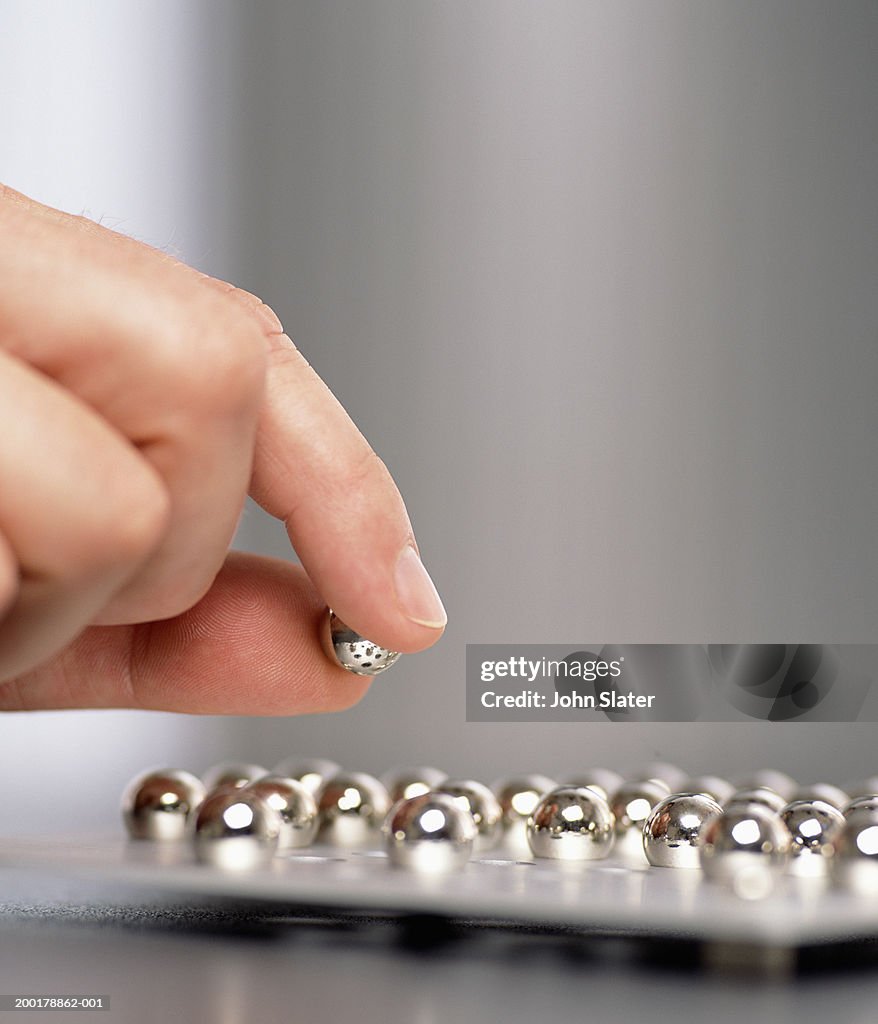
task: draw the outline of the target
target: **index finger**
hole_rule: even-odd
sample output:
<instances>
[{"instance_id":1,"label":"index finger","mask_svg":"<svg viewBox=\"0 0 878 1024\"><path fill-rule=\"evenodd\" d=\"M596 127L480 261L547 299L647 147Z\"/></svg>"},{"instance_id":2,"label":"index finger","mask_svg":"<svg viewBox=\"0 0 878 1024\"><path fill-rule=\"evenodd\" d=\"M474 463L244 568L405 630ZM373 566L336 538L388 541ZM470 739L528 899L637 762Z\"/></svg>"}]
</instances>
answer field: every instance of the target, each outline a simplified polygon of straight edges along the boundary
<instances>
[{"instance_id":1,"label":"index finger","mask_svg":"<svg viewBox=\"0 0 878 1024\"><path fill-rule=\"evenodd\" d=\"M285 334L271 334L266 393L257 434L251 494L271 514L282 520L306 571L320 593L343 620L357 632L392 650L412 652L428 647L440 637L446 622L445 610L434 585L420 559L408 513L390 474L336 399Z\"/></svg>"}]
</instances>

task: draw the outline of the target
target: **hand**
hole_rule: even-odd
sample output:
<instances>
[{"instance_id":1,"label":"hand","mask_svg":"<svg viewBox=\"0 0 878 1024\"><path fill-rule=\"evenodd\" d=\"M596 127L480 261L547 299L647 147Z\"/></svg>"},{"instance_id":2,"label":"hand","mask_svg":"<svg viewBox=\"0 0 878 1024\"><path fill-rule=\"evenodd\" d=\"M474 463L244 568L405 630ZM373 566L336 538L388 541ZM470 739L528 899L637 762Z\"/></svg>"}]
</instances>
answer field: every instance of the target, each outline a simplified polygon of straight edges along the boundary
<instances>
[{"instance_id":1,"label":"hand","mask_svg":"<svg viewBox=\"0 0 878 1024\"><path fill-rule=\"evenodd\" d=\"M369 683L334 666L319 645L319 633L327 603L356 631L392 649L413 652L433 644L443 630L446 614L418 558L404 504L386 468L287 336L274 313L255 297L89 221L52 210L0 186L0 709L134 707L216 714L282 714L343 708L357 702ZM304 567L228 551L247 490L266 510L283 521Z\"/></svg>"}]
</instances>

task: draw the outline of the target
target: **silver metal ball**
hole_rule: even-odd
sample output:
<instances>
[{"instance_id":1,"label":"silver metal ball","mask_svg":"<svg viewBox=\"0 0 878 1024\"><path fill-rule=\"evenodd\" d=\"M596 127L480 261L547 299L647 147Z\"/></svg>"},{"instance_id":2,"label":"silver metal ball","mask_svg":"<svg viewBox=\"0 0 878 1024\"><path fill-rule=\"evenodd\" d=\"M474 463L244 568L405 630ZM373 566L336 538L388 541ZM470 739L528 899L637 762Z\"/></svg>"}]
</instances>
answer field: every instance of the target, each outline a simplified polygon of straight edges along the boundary
<instances>
[{"instance_id":1,"label":"silver metal ball","mask_svg":"<svg viewBox=\"0 0 878 1024\"><path fill-rule=\"evenodd\" d=\"M278 813L281 822L278 844L279 851L308 846L314 841L318 827L318 813L316 800L310 790L302 783L294 779L276 775L268 775L248 785L243 791L256 794Z\"/></svg>"},{"instance_id":2,"label":"silver metal ball","mask_svg":"<svg viewBox=\"0 0 878 1024\"><path fill-rule=\"evenodd\" d=\"M667 784L657 779L643 779L624 782L611 797L610 808L615 820L615 829L618 835L633 830L640 831L656 805L671 793Z\"/></svg>"},{"instance_id":3,"label":"silver metal ball","mask_svg":"<svg viewBox=\"0 0 878 1024\"><path fill-rule=\"evenodd\" d=\"M795 780L786 773L771 769L764 769L754 771L732 780L737 790L750 790L768 788L779 794L787 802L791 800L798 786Z\"/></svg>"},{"instance_id":4,"label":"silver metal ball","mask_svg":"<svg viewBox=\"0 0 878 1024\"><path fill-rule=\"evenodd\" d=\"M700 868L699 848L702 841L702 831L706 821L723 813L719 803L711 797L702 793L685 793L668 796L655 806L643 826L643 842L644 852L649 863L655 866L675 868Z\"/></svg>"},{"instance_id":5,"label":"silver metal ball","mask_svg":"<svg viewBox=\"0 0 878 1024\"><path fill-rule=\"evenodd\" d=\"M570 862L590 861L607 857L613 846L615 838L613 815L606 800L593 789L578 787L560 787L544 795L527 821L527 839L534 856Z\"/></svg>"},{"instance_id":6,"label":"silver metal ball","mask_svg":"<svg viewBox=\"0 0 878 1024\"><path fill-rule=\"evenodd\" d=\"M128 784L122 797L121 810L128 833L132 838L163 841L176 841L185 837L195 813L205 797L206 791L202 783L196 776L184 771L169 769L153 769L137 776Z\"/></svg>"},{"instance_id":7,"label":"silver metal ball","mask_svg":"<svg viewBox=\"0 0 878 1024\"><path fill-rule=\"evenodd\" d=\"M446 773L438 769L427 766L397 768L381 776L381 781L388 791L391 803L417 796L422 795L439 787L447 777Z\"/></svg>"},{"instance_id":8,"label":"silver metal ball","mask_svg":"<svg viewBox=\"0 0 878 1024\"><path fill-rule=\"evenodd\" d=\"M775 791L766 787L758 787L753 789L743 790L738 790L723 804L726 809L738 805L759 805L778 815L786 805L784 798Z\"/></svg>"},{"instance_id":9,"label":"silver metal ball","mask_svg":"<svg viewBox=\"0 0 878 1024\"><path fill-rule=\"evenodd\" d=\"M700 854L701 866L709 879L729 885L736 894L744 898L762 898L768 895L774 887L776 878L785 868L791 845L790 833L776 813L760 804L738 804L724 809L722 814L708 820L703 827Z\"/></svg>"},{"instance_id":10,"label":"silver metal ball","mask_svg":"<svg viewBox=\"0 0 878 1024\"><path fill-rule=\"evenodd\" d=\"M707 795L720 804L726 803L734 793L735 787L729 782L721 777L710 775L692 776L684 782L681 792L700 793Z\"/></svg>"},{"instance_id":11,"label":"silver metal ball","mask_svg":"<svg viewBox=\"0 0 878 1024\"><path fill-rule=\"evenodd\" d=\"M862 809L873 810L878 811L878 793L874 794L862 795L850 800L842 809L843 816L847 818L853 813Z\"/></svg>"},{"instance_id":12,"label":"silver metal ball","mask_svg":"<svg viewBox=\"0 0 878 1024\"><path fill-rule=\"evenodd\" d=\"M343 668L356 675L372 677L382 673L398 660L400 653L385 648L361 636L345 624L334 612L330 611L328 627L328 651Z\"/></svg>"},{"instance_id":13,"label":"silver metal ball","mask_svg":"<svg viewBox=\"0 0 878 1024\"><path fill-rule=\"evenodd\" d=\"M871 896L878 895L878 809L861 807L850 812L835 840L833 857L830 864L834 882L859 894Z\"/></svg>"},{"instance_id":14,"label":"silver metal ball","mask_svg":"<svg viewBox=\"0 0 878 1024\"><path fill-rule=\"evenodd\" d=\"M600 767L594 767L566 778L561 785L568 786L590 788L599 792L608 801L611 796L622 784L624 780L620 774L612 770Z\"/></svg>"},{"instance_id":15,"label":"silver metal ball","mask_svg":"<svg viewBox=\"0 0 878 1024\"><path fill-rule=\"evenodd\" d=\"M250 783L267 774L267 769L259 765L239 762L222 762L211 767L202 774L202 780L208 792L225 788L242 788Z\"/></svg>"},{"instance_id":16,"label":"silver metal ball","mask_svg":"<svg viewBox=\"0 0 878 1024\"><path fill-rule=\"evenodd\" d=\"M445 793L427 793L398 801L389 812L382 827L386 850L392 864L426 873L442 873L462 867L470 858L477 835L477 828L471 814L460 806L454 798Z\"/></svg>"},{"instance_id":17,"label":"silver metal ball","mask_svg":"<svg viewBox=\"0 0 878 1024\"><path fill-rule=\"evenodd\" d=\"M194 838L196 859L226 871L250 870L269 863L277 850L281 828L281 817L261 796L246 789L225 788L209 795L202 804L196 817Z\"/></svg>"},{"instance_id":18,"label":"silver metal ball","mask_svg":"<svg viewBox=\"0 0 878 1024\"><path fill-rule=\"evenodd\" d=\"M486 785L474 780L446 780L439 785L436 791L452 797L458 806L471 815L476 826L477 832L474 847L475 852L482 852L494 848L501 838L503 831L503 819L501 806L495 795Z\"/></svg>"},{"instance_id":19,"label":"silver metal ball","mask_svg":"<svg viewBox=\"0 0 878 1024\"><path fill-rule=\"evenodd\" d=\"M319 822L319 837L322 841L349 848L356 848L368 845L373 842L390 807L389 796L385 787L377 778L362 772L341 772L329 779L321 792L318 804Z\"/></svg>"},{"instance_id":20,"label":"silver metal ball","mask_svg":"<svg viewBox=\"0 0 878 1024\"><path fill-rule=\"evenodd\" d=\"M546 776L536 773L530 773L499 780L491 786L501 806L504 821L507 826L523 825L534 810L543 795L557 786L556 782Z\"/></svg>"},{"instance_id":21,"label":"silver metal ball","mask_svg":"<svg viewBox=\"0 0 878 1024\"><path fill-rule=\"evenodd\" d=\"M850 802L850 795L838 787L828 783L816 783L811 785L798 788L788 802L820 801L826 803L839 810Z\"/></svg>"},{"instance_id":22,"label":"silver metal ball","mask_svg":"<svg viewBox=\"0 0 878 1024\"><path fill-rule=\"evenodd\" d=\"M303 784L316 798L326 781L341 770L341 766L332 760L317 758L302 759L297 757L290 757L283 760L276 765L272 774L293 779Z\"/></svg>"},{"instance_id":23,"label":"silver metal ball","mask_svg":"<svg viewBox=\"0 0 878 1024\"><path fill-rule=\"evenodd\" d=\"M819 800L803 801L792 801L780 812L780 818L789 831L792 839L791 853L795 857L810 861L810 867L823 868L826 859L834 854L834 842L843 827L845 819L841 812L829 803Z\"/></svg>"}]
</instances>

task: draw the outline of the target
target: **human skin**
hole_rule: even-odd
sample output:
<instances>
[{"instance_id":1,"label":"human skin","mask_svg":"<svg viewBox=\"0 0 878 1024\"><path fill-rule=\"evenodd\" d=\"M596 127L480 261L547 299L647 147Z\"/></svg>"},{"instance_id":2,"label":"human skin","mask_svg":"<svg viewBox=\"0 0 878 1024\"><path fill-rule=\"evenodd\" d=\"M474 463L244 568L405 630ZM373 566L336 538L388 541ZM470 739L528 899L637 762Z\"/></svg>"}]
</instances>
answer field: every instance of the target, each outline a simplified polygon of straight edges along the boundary
<instances>
[{"instance_id":1,"label":"human skin","mask_svg":"<svg viewBox=\"0 0 878 1024\"><path fill-rule=\"evenodd\" d=\"M414 653L437 641L446 623L440 599L422 566L402 499L386 468L287 335L276 315L257 298L89 220L53 210L0 185L0 710L88 707L137 707L197 713L264 715L339 710L359 701L369 684L332 664L319 643L328 604L356 631L391 649ZM303 567L228 550L247 493L284 524Z\"/></svg>"}]
</instances>

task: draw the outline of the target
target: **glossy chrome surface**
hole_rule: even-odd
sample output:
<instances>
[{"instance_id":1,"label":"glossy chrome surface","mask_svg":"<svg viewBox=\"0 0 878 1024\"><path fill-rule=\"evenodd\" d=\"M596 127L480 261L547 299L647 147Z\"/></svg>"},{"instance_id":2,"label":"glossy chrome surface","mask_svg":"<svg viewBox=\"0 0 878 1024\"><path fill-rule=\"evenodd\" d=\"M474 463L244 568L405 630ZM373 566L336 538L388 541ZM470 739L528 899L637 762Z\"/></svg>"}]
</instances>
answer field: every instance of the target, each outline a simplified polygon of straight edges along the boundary
<instances>
[{"instance_id":1,"label":"glossy chrome surface","mask_svg":"<svg viewBox=\"0 0 878 1024\"><path fill-rule=\"evenodd\" d=\"M316 798L327 780L338 773L341 769L340 765L331 760L320 758L312 758L304 759L296 757L290 757L283 760L276 765L272 774L294 779L303 784Z\"/></svg>"},{"instance_id":2,"label":"glossy chrome surface","mask_svg":"<svg viewBox=\"0 0 878 1024\"><path fill-rule=\"evenodd\" d=\"M390 863L424 873L442 873L462 867L470 858L477 835L477 828L472 815L459 804L456 799L446 793L428 793L398 801L390 811L381 828Z\"/></svg>"},{"instance_id":3,"label":"glossy chrome surface","mask_svg":"<svg viewBox=\"0 0 878 1024\"><path fill-rule=\"evenodd\" d=\"M853 799L841 809L844 817L848 817L854 812L863 809L878 811L878 793L859 796Z\"/></svg>"},{"instance_id":4,"label":"glossy chrome surface","mask_svg":"<svg viewBox=\"0 0 878 1024\"><path fill-rule=\"evenodd\" d=\"M243 791L253 793L262 798L280 817L280 827L278 850L306 847L311 844L316 836L318 825L318 815L317 804L311 791L302 783L294 779L275 774L266 776L248 785Z\"/></svg>"},{"instance_id":5,"label":"glossy chrome surface","mask_svg":"<svg viewBox=\"0 0 878 1024\"><path fill-rule=\"evenodd\" d=\"M377 778L362 772L341 772L329 779L322 790L318 803L319 823L319 837L322 841L349 848L361 847L373 841L390 807L390 800L386 788Z\"/></svg>"},{"instance_id":6,"label":"glossy chrome surface","mask_svg":"<svg viewBox=\"0 0 878 1024\"><path fill-rule=\"evenodd\" d=\"M819 801L826 803L839 810L846 806L850 800L850 795L840 788L832 784L819 782L808 786L799 787L788 802Z\"/></svg>"},{"instance_id":7,"label":"glossy chrome surface","mask_svg":"<svg viewBox=\"0 0 878 1024\"><path fill-rule=\"evenodd\" d=\"M507 826L525 823L543 795L557 786L556 782L546 776L536 773L530 773L510 777L496 781L491 787L501 806L504 821Z\"/></svg>"},{"instance_id":8,"label":"glossy chrome surface","mask_svg":"<svg viewBox=\"0 0 878 1024\"><path fill-rule=\"evenodd\" d=\"M122 797L121 810L127 831L132 838L163 841L176 841L185 837L195 813L206 795L205 787L197 777L187 772L173 769L153 769L138 775L128 784Z\"/></svg>"},{"instance_id":9,"label":"glossy chrome surface","mask_svg":"<svg viewBox=\"0 0 878 1024\"><path fill-rule=\"evenodd\" d=\"M225 788L241 788L267 774L267 769L259 765L255 764L236 762L222 762L211 767L202 774L202 779L208 792Z\"/></svg>"},{"instance_id":10,"label":"glossy chrome surface","mask_svg":"<svg viewBox=\"0 0 878 1024\"><path fill-rule=\"evenodd\" d=\"M624 782L616 791L609 802L615 821L615 831L620 834L633 830L640 830L656 805L671 793L667 784L657 779L644 779Z\"/></svg>"},{"instance_id":11,"label":"glossy chrome surface","mask_svg":"<svg viewBox=\"0 0 878 1024\"><path fill-rule=\"evenodd\" d=\"M707 821L703 829L700 850L701 865L707 878L729 885L735 893L743 898L757 899L767 896L773 890L776 878L783 870L789 855L791 844L790 833L777 814L765 806L757 804L737 804L724 809L722 814Z\"/></svg>"},{"instance_id":12,"label":"glossy chrome surface","mask_svg":"<svg viewBox=\"0 0 878 1024\"><path fill-rule=\"evenodd\" d=\"M471 815L477 830L474 848L475 852L482 852L496 846L502 836L503 828L502 809L498 800L489 787L475 780L445 780L436 791L451 796L459 807Z\"/></svg>"},{"instance_id":13,"label":"glossy chrome surface","mask_svg":"<svg viewBox=\"0 0 878 1024\"><path fill-rule=\"evenodd\" d=\"M735 787L727 780L713 775L701 775L687 778L680 792L700 793L704 794L721 804L726 803L735 791Z\"/></svg>"},{"instance_id":14,"label":"glossy chrome surface","mask_svg":"<svg viewBox=\"0 0 878 1024\"><path fill-rule=\"evenodd\" d=\"M699 792L676 794L666 797L655 806L643 826L643 846L646 857L650 864L655 866L677 868L700 868L699 848L704 825L710 819L721 814L722 809L717 801L708 795Z\"/></svg>"},{"instance_id":15,"label":"glossy chrome surface","mask_svg":"<svg viewBox=\"0 0 878 1024\"><path fill-rule=\"evenodd\" d=\"M334 612L329 611L327 631L328 636L327 651L343 668L356 675L372 677L382 673L397 661L401 654L383 647L363 637L348 627Z\"/></svg>"},{"instance_id":16,"label":"glossy chrome surface","mask_svg":"<svg viewBox=\"0 0 878 1024\"><path fill-rule=\"evenodd\" d=\"M381 782L386 788L392 803L424 794L439 787L447 777L446 773L436 768L427 766L397 768L385 773L381 777Z\"/></svg>"},{"instance_id":17,"label":"glossy chrome surface","mask_svg":"<svg viewBox=\"0 0 878 1024\"><path fill-rule=\"evenodd\" d=\"M605 858L613 847L615 836L613 815L607 801L594 790L582 787L560 787L544 795L527 821L527 840L535 857L574 862Z\"/></svg>"},{"instance_id":18,"label":"glossy chrome surface","mask_svg":"<svg viewBox=\"0 0 878 1024\"><path fill-rule=\"evenodd\" d=\"M777 792L766 787L759 787L752 789L737 790L723 805L727 808L737 805L759 805L776 814L780 813L786 805L784 798Z\"/></svg>"},{"instance_id":19,"label":"glossy chrome surface","mask_svg":"<svg viewBox=\"0 0 878 1024\"><path fill-rule=\"evenodd\" d=\"M768 788L779 794L787 802L791 800L798 786L795 780L786 773L771 769L763 769L748 773L733 780L736 790L750 790L764 788Z\"/></svg>"},{"instance_id":20,"label":"glossy chrome surface","mask_svg":"<svg viewBox=\"0 0 878 1024\"><path fill-rule=\"evenodd\" d=\"M834 856L829 863L834 882L861 895L878 896L878 810L868 807L861 807L850 812L845 818L844 823L835 840Z\"/></svg>"},{"instance_id":21,"label":"glossy chrome surface","mask_svg":"<svg viewBox=\"0 0 878 1024\"><path fill-rule=\"evenodd\" d=\"M611 796L624 782L623 776L613 770L600 767L594 767L565 778L561 785L566 786L590 788L597 790L605 799L609 800Z\"/></svg>"},{"instance_id":22,"label":"glossy chrome surface","mask_svg":"<svg viewBox=\"0 0 878 1024\"><path fill-rule=\"evenodd\" d=\"M790 833L792 841L791 854L803 861L810 860L812 867L823 870L827 859L834 854L834 843L840 833L845 820L841 812L829 803L818 800L792 801L780 812L780 818Z\"/></svg>"},{"instance_id":23,"label":"glossy chrome surface","mask_svg":"<svg viewBox=\"0 0 878 1024\"><path fill-rule=\"evenodd\" d=\"M196 857L200 861L227 871L244 871L262 866L270 862L278 847L281 824L280 816L263 798L245 788L225 788L207 796L196 816L194 840Z\"/></svg>"}]
</instances>

